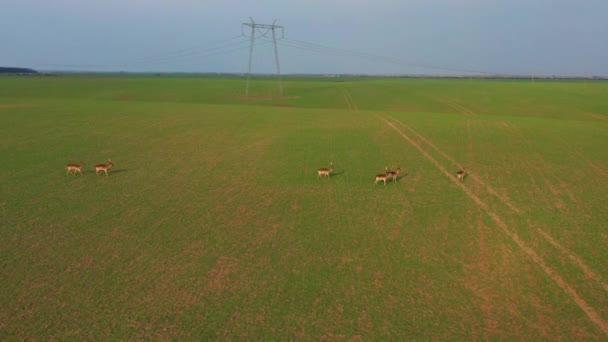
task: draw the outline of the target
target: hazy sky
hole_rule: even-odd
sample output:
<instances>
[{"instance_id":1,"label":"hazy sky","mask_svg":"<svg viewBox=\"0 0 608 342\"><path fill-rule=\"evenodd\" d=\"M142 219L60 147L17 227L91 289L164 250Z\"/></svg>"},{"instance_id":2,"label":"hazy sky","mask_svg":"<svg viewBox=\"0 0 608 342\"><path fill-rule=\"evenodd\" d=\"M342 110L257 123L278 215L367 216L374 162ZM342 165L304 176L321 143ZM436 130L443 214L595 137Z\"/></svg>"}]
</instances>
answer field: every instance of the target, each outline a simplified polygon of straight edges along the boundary
<instances>
[{"instance_id":1,"label":"hazy sky","mask_svg":"<svg viewBox=\"0 0 608 342\"><path fill-rule=\"evenodd\" d=\"M245 72L247 68L249 39L243 36L241 24L251 17L258 23L284 25L286 39L280 39L278 48L282 73L449 74L458 74L463 69L505 74L608 76L608 0L281 0L225 0L219 1L197 0L0 0L0 66L30 67L42 70L56 70L228 72ZM275 73L274 54L268 35L255 40L253 72Z\"/></svg>"}]
</instances>

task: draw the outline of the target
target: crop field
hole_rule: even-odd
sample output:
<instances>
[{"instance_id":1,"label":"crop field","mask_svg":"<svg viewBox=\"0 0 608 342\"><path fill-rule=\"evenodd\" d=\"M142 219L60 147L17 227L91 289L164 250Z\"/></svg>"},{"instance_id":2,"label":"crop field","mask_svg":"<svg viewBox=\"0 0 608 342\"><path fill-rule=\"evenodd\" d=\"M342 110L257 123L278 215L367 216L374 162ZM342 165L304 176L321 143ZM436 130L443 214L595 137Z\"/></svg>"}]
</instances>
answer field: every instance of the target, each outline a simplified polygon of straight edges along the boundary
<instances>
[{"instance_id":1,"label":"crop field","mask_svg":"<svg viewBox=\"0 0 608 342\"><path fill-rule=\"evenodd\" d=\"M278 96L276 80L253 79L250 96L244 98L245 80L237 78L111 76L58 76L54 77L0 77L0 184L0 340L322 340L359 341L382 340L607 340L608 331L608 83L599 81L465 80L348 78L284 78L284 96ZM374 176L386 169L402 168L397 180L374 185ZM108 176L95 174L94 166L110 159L115 163ZM82 175L66 175L66 163L86 163ZM317 168L336 167L330 178L317 178ZM463 167L467 173L462 183L455 175Z\"/></svg>"}]
</instances>

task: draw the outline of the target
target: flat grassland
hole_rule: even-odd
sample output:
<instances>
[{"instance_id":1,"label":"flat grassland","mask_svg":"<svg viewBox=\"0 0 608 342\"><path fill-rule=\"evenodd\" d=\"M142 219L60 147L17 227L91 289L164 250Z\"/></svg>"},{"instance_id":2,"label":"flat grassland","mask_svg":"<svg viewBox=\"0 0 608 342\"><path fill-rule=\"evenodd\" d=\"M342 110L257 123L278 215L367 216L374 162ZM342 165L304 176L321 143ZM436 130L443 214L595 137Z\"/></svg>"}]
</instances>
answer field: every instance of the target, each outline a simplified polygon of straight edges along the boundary
<instances>
[{"instance_id":1,"label":"flat grassland","mask_svg":"<svg viewBox=\"0 0 608 342\"><path fill-rule=\"evenodd\" d=\"M243 79L67 76L39 78L0 77L0 225L0 340L101 340L114 339L271 340L606 340L608 329L608 82L592 82L390 79L284 79L285 96L276 96L275 80L254 79L251 97L243 97ZM386 167L403 169L397 182L374 186L374 176ZM110 158L116 163L109 176L96 176L92 167ZM84 175L65 175L65 164L85 162ZM336 168L330 179L318 179L316 170L333 162ZM456 173L463 166L469 172L463 183L457 182Z\"/></svg>"}]
</instances>

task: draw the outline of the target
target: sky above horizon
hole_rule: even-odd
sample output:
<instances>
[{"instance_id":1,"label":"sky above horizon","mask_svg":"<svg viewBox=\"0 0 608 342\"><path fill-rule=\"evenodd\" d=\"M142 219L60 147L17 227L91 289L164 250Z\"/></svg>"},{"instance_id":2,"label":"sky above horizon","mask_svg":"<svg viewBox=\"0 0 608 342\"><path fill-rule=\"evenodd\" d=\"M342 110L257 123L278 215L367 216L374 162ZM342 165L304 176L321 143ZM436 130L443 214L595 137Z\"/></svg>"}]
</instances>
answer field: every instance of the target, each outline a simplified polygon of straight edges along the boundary
<instances>
[{"instance_id":1,"label":"sky above horizon","mask_svg":"<svg viewBox=\"0 0 608 342\"><path fill-rule=\"evenodd\" d=\"M247 72L250 40L248 28L241 25L251 17L258 23L284 25L284 36L277 31L280 66L283 74L303 73L326 74L426 74L430 75L477 74L564 76L608 76L608 21L604 18L608 12L607 0L343 0L246 1L242 0L111 0L99 1L65 0L3 0L0 6L0 66L33 68L39 70L162 72L227 72L242 73ZM253 73L276 73L275 57L270 32L258 31L256 35L252 65Z\"/></svg>"}]
</instances>

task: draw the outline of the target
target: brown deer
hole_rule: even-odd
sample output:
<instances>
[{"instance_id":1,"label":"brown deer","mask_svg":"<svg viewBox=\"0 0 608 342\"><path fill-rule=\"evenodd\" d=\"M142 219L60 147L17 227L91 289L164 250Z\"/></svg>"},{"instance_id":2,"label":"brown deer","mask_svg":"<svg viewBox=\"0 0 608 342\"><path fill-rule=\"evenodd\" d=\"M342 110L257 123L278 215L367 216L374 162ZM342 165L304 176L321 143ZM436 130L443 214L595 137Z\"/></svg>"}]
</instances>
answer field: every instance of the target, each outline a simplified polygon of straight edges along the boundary
<instances>
[{"instance_id":1,"label":"brown deer","mask_svg":"<svg viewBox=\"0 0 608 342\"><path fill-rule=\"evenodd\" d=\"M330 163L330 168L322 168L318 169L318 178L322 176L327 176L327 178L329 178L331 173L335 170L333 164L333 162Z\"/></svg>"},{"instance_id":2,"label":"brown deer","mask_svg":"<svg viewBox=\"0 0 608 342\"><path fill-rule=\"evenodd\" d=\"M85 164L81 162L80 164L67 164L66 169L66 176L72 172L75 176L77 171L78 172L81 174L82 177L82 170Z\"/></svg>"},{"instance_id":3,"label":"brown deer","mask_svg":"<svg viewBox=\"0 0 608 342\"><path fill-rule=\"evenodd\" d=\"M396 182L397 178L401 171L400 167L396 167L398 168L394 171L388 171L388 167L386 167L387 172L386 173L388 177L388 178L392 178L393 182Z\"/></svg>"},{"instance_id":4,"label":"brown deer","mask_svg":"<svg viewBox=\"0 0 608 342\"><path fill-rule=\"evenodd\" d=\"M458 170L457 175L459 182L463 182L466 174L466 169L464 167L459 171Z\"/></svg>"},{"instance_id":5,"label":"brown deer","mask_svg":"<svg viewBox=\"0 0 608 342\"><path fill-rule=\"evenodd\" d=\"M113 167L114 163L110 160L112 159L108 159L108 164L101 164L95 165L95 169L96 175L100 175L97 173L100 171L104 171L107 177L108 173L108 170Z\"/></svg>"},{"instance_id":6,"label":"brown deer","mask_svg":"<svg viewBox=\"0 0 608 342\"><path fill-rule=\"evenodd\" d=\"M375 176L375 180L374 185L376 185L379 181L383 181L385 186L388 178L390 178L387 171L387 173L382 174L378 174ZM388 168L389 167L384 168L387 170Z\"/></svg>"}]
</instances>

